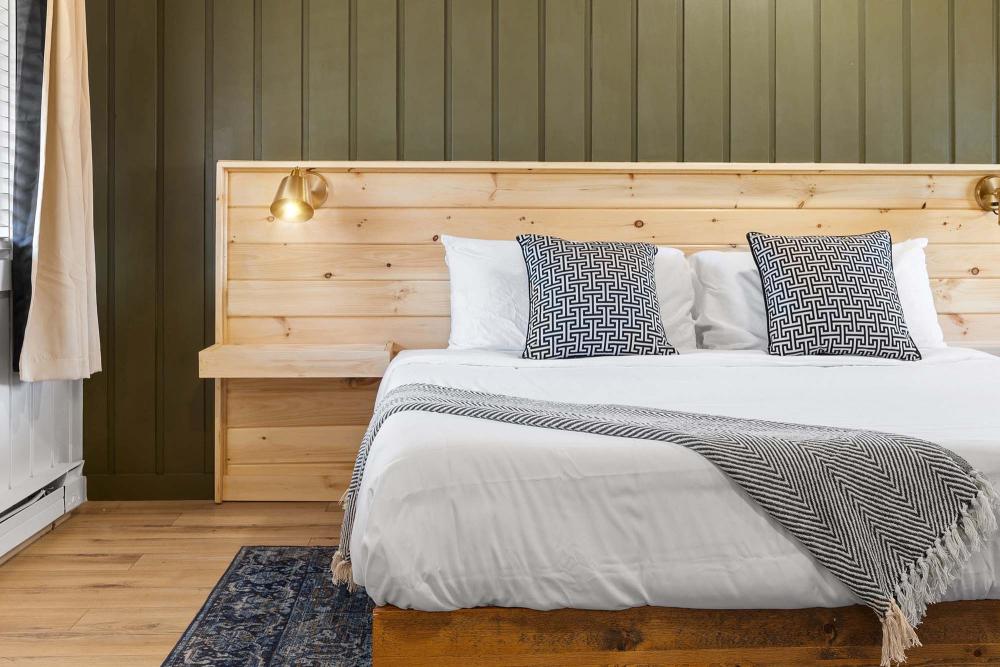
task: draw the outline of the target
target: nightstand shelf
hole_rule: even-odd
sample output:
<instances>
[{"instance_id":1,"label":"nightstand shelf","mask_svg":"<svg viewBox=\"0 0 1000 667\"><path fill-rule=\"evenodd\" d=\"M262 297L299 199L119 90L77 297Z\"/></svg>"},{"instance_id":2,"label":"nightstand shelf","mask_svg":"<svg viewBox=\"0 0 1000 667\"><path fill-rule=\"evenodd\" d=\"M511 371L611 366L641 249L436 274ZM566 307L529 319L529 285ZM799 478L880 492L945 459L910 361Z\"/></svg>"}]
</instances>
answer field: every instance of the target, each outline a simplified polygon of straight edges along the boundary
<instances>
[{"instance_id":1,"label":"nightstand shelf","mask_svg":"<svg viewBox=\"0 0 1000 667\"><path fill-rule=\"evenodd\" d=\"M393 342L379 345L367 344L217 344L199 352L199 373L202 378L325 378L361 377L368 378L381 377L398 349Z\"/></svg>"}]
</instances>

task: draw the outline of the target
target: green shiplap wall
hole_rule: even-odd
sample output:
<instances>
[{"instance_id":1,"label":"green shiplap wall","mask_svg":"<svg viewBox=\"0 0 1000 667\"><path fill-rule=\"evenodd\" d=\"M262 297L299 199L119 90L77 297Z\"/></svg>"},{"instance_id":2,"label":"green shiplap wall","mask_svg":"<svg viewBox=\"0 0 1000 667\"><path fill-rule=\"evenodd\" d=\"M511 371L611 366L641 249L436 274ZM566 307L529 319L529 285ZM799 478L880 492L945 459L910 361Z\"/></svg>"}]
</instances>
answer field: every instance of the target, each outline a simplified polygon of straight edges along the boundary
<instances>
[{"instance_id":1,"label":"green shiplap wall","mask_svg":"<svg viewBox=\"0 0 1000 667\"><path fill-rule=\"evenodd\" d=\"M998 28L999 0L364 0L86 0L90 49L99 293L105 372L85 383L85 454L92 498L211 497L211 386L197 379L197 351L213 340L214 164L218 159L590 160L908 162L997 162Z\"/></svg>"}]
</instances>

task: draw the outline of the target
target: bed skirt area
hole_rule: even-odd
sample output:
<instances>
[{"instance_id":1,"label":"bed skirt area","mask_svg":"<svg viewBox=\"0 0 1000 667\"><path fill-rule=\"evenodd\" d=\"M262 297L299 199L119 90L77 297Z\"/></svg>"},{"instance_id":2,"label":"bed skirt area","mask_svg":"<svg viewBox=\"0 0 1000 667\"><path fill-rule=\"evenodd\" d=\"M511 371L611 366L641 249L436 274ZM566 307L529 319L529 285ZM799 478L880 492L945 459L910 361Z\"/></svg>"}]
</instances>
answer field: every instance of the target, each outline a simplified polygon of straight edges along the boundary
<instances>
[{"instance_id":1,"label":"bed skirt area","mask_svg":"<svg viewBox=\"0 0 1000 667\"><path fill-rule=\"evenodd\" d=\"M445 612L427 612L380 605L373 610L372 651L374 667L523 666L579 666L621 664L705 666L712 665L751 665L755 667L820 664L854 667L880 664L882 637L880 623L867 607L859 606L789 610L708 610L650 607L611 611L566 609L547 611L513 608L486 607ZM941 603L931 606L919 630L923 646L908 651L906 666L1000 664L1000 599Z\"/></svg>"}]
</instances>

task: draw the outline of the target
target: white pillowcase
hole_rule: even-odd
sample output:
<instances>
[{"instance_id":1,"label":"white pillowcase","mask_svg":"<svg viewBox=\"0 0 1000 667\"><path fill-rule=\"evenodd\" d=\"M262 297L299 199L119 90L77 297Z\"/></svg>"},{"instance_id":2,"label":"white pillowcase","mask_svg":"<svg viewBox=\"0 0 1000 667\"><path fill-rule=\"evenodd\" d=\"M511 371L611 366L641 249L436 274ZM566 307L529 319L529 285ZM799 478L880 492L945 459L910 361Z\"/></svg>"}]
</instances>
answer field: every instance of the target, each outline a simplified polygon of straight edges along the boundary
<instances>
[{"instance_id":1,"label":"white pillowcase","mask_svg":"<svg viewBox=\"0 0 1000 667\"><path fill-rule=\"evenodd\" d=\"M695 273L696 296L695 305L696 328L699 346L710 349L752 349L767 350L767 322L759 273L750 251L701 251L688 258ZM934 304L927 271L925 250L927 239L919 238L893 244L893 260L895 277L906 324L914 342L920 350L946 347Z\"/></svg>"},{"instance_id":2,"label":"white pillowcase","mask_svg":"<svg viewBox=\"0 0 1000 667\"><path fill-rule=\"evenodd\" d=\"M445 249L450 278L451 316L450 349L485 349L523 352L527 332L529 303L527 274L521 249L516 241L481 240L443 235L441 239ZM680 351L696 349L695 331L692 312L695 298L693 273L682 251L667 247L658 247L655 263L657 294L663 323L669 342Z\"/></svg>"}]
</instances>

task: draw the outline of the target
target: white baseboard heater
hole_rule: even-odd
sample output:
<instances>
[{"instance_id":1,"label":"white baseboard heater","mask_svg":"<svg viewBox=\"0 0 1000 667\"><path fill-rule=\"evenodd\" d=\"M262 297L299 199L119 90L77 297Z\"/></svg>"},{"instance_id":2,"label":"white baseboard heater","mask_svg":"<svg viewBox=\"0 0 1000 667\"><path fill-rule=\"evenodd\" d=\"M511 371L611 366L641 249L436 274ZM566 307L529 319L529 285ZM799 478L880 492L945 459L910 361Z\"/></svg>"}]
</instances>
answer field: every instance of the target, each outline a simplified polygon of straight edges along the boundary
<instances>
[{"instance_id":1,"label":"white baseboard heater","mask_svg":"<svg viewBox=\"0 0 1000 667\"><path fill-rule=\"evenodd\" d=\"M11 368L11 312L9 240L0 238L0 562L13 550L84 501L86 497L86 484L82 472L82 383L78 381L54 381L22 383Z\"/></svg>"},{"instance_id":2,"label":"white baseboard heater","mask_svg":"<svg viewBox=\"0 0 1000 667\"><path fill-rule=\"evenodd\" d=\"M82 503L86 497L86 481L82 474L82 463L77 465L19 503L0 513L0 560L37 534L49 528L64 515Z\"/></svg>"}]
</instances>

